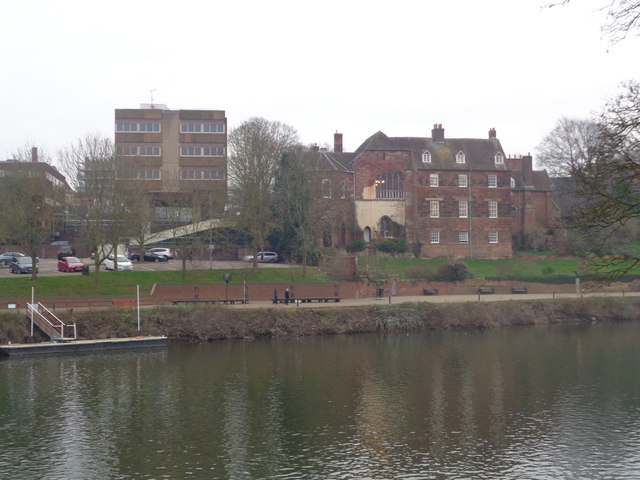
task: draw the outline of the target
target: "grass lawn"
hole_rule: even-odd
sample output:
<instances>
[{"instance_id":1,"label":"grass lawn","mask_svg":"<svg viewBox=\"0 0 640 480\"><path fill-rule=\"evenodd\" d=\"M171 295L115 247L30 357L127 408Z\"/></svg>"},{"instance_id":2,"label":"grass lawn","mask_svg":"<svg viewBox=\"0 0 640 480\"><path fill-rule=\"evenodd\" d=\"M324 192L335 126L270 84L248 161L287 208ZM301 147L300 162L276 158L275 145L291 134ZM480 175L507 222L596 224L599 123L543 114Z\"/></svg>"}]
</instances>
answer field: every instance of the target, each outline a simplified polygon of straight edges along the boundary
<instances>
[{"instance_id":1,"label":"grass lawn","mask_svg":"<svg viewBox=\"0 0 640 480\"><path fill-rule=\"evenodd\" d=\"M101 271L99 275L100 286L96 290L95 275L93 271L88 275L41 276L33 283L29 274L16 277L0 279L0 297L8 298L21 297L30 297L32 285L39 296L54 296L59 297L101 295L133 295L138 284L142 295L148 294L155 283L223 283L225 274L232 274L231 283L240 283L244 281L256 283L269 282L315 282L328 280L326 276L319 272L313 267L307 267L307 276L303 277L301 268L259 268L256 272L251 269L225 269L187 270L184 279L182 271L123 272Z\"/></svg>"}]
</instances>

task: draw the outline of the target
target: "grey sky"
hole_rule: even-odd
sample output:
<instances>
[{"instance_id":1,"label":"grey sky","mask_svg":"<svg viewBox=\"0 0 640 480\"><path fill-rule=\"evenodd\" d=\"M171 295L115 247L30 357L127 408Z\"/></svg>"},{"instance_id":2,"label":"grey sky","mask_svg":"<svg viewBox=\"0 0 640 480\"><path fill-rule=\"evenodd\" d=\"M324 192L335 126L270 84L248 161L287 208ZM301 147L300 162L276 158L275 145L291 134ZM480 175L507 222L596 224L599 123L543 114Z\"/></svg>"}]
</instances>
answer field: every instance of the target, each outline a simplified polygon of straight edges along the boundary
<instances>
[{"instance_id":1,"label":"grey sky","mask_svg":"<svg viewBox=\"0 0 640 480\"><path fill-rule=\"evenodd\" d=\"M485 137L490 127L495 127L507 154L531 153L560 116L583 117L600 108L624 80L637 79L640 39L633 37L611 47L599 32L605 13L597 10L603 1L577 0L566 7L542 9L543 0L462 0L430 1L328 0L308 3L299 0L165 1L130 0L90 1L23 0L3 3L0 48L2 63L2 114L0 118L0 160L29 141L50 154L93 131L113 136L114 108L136 108L152 99L173 109L225 109L231 128L254 115L281 121L295 127L304 143L331 144L335 130L344 134L345 150L353 150L378 129L391 136L429 136L433 123L442 123L448 137Z\"/></svg>"}]
</instances>

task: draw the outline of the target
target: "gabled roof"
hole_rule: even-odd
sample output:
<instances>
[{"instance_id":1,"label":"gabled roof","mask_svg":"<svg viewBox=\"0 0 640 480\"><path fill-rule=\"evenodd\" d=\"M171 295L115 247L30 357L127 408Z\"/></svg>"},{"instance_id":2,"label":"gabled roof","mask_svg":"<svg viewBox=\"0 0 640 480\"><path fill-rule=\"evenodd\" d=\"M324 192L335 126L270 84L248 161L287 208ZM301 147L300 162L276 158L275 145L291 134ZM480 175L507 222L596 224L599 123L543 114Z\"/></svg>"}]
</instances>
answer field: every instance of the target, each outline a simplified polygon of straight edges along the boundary
<instances>
[{"instance_id":1,"label":"gabled roof","mask_svg":"<svg viewBox=\"0 0 640 480\"><path fill-rule=\"evenodd\" d=\"M506 163L500 164L495 164L495 155L500 152L506 160L506 157L499 140L495 138L486 139L448 138L443 142L434 142L432 138L414 137L390 137L379 131L367 139L356 151L356 156L368 151L407 151L412 153L412 157L418 168L437 169L452 169L467 170L471 168L475 170L508 170ZM431 163L423 164L422 155L426 150L431 154ZM460 152L464 152L466 162L462 164L456 163L456 156Z\"/></svg>"},{"instance_id":2,"label":"gabled roof","mask_svg":"<svg viewBox=\"0 0 640 480\"><path fill-rule=\"evenodd\" d=\"M346 173L351 171L349 167L352 163L354 153L341 153L322 151L312 152L307 153L311 168L317 171L334 171Z\"/></svg>"}]
</instances>

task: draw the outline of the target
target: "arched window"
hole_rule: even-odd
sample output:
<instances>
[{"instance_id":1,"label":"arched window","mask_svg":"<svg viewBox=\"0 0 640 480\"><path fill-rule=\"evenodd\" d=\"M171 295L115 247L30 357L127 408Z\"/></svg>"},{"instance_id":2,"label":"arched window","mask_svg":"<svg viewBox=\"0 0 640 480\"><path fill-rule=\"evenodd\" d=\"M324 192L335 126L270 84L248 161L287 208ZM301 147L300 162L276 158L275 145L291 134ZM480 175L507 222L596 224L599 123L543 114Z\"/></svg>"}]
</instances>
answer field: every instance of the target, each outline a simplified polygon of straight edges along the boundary
<instances>
[{"instance_id":1,"label":"arched window","mask_svg":"<svg viewBox=\"0 0 640 480\"><path fill-rule=\"evenodd\" d=\"M503 157L502 153L498 152L495 156L495 163L498 164L504 164L504 155Z\"/></svg>"},{"instance_id":2,"label":"arched window","mask_svg":"<svg viewBox=\"0 0 640 480\"><path fill-rule=\"evenodd\" d=\"M464 164L465 162L465 154L461 151L459 151L456 155L456 163L459 164Z\"/></svg>"},{"instance_id":3,"label":"arched window","mask_svg":"<svg viewBox=\"0 0 640 480\"><path fill-rule=\"evenodd\" d=\"M425 163L431 163L431 153L427 150L425 150L422 154L422 162Z\"/></svg>"},{"instance_id":4,"label":"arched window","mask_svg":"<svg viewBox=\"0 0 640 480\"><path fill-rule=\"evenodd\" d=\"M380 219L380 236L383 238L389 238L393 237L392 227L392 223L389 217L385 216Z\"/></svg>"},{"instance_id":5,"label":"arched window","mask_svg":"<svg viewBox=\"0 0 640 480\"><path fill-rule=\"evenodd\" d=\"M376 199L403 199L404 197L403 183L404 177L402 173L393 172L389 172L377 176L374 183L376 188Z\"/></svg>"},{"instance_id":6,"label":"arched window","mask_svg":"<svg viewBox=\"0 0 640 480\"><path fill-rule=\"evenodd\" d=\"M370 243L371 239L371 230L368 226L363 229L363 238L366 243Z\"/></svg>"}]
</instances>

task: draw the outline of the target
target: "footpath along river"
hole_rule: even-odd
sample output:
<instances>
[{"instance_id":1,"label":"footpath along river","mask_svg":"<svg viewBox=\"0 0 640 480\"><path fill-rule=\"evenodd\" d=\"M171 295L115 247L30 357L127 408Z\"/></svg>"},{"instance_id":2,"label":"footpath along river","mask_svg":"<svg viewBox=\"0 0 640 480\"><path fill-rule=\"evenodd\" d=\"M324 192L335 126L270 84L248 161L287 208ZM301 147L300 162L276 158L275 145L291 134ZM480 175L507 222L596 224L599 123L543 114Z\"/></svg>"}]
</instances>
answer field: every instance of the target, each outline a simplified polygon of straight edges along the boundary
<instances>
[{"instance_id":1,"label":"footpath along river","mask_svg":"<svg viewBox=\"0 0 640 480\"><path fill-rule=\"evenodd\" d=\"M640 370L640 322L500 328L457 332L445 331L402 334L288 338L173 345L157 350L0 359L0 478L23 479L365 479L556 479L561 478L636 479L640 470Z\"/></svg>"}]
</instances>

